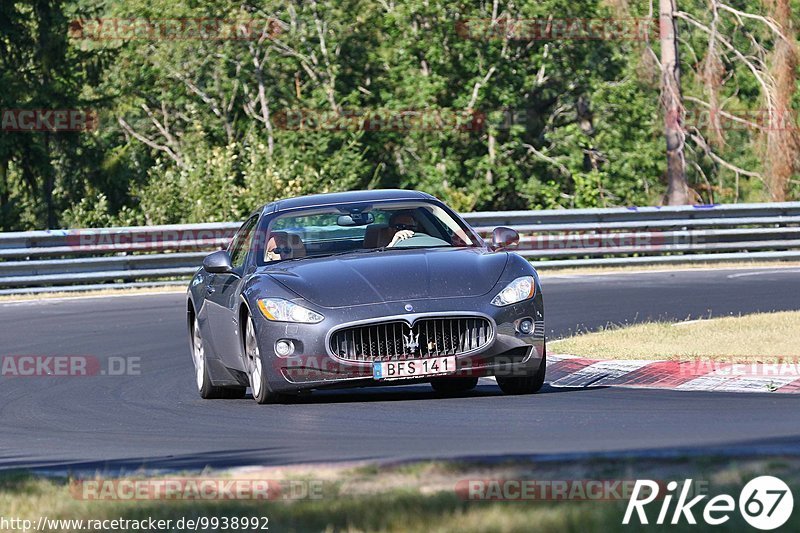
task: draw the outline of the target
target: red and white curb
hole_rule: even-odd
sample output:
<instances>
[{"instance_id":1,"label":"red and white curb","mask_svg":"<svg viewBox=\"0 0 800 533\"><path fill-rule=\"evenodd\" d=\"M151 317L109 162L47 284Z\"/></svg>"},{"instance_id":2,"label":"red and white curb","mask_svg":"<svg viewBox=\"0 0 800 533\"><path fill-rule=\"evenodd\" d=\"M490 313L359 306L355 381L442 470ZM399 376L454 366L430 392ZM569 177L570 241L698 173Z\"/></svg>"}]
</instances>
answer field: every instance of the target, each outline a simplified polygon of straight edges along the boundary
<instances>
[{"instance_id":1,"label":"red and white curb","mask_svg":"<svg viewBox=\"0 0 800 533\"><path fill-rule=\"evenodd\" d=\"M573 387L617 386L702 391L800 393L800 362L762 363L742 363L708 360L675 361L671 360L597 360L568 355L548 355L546 380L551 386Z\"/></svg>"}]
</instances>

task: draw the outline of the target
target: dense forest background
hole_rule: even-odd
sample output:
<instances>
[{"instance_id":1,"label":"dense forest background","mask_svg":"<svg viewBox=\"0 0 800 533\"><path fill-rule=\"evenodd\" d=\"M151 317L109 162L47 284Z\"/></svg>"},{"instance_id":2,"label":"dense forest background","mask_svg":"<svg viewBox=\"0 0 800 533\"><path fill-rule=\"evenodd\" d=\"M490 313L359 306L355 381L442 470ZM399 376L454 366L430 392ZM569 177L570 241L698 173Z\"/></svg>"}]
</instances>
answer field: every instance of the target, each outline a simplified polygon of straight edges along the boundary
<instances>
[{"instance_id":1,"label":"dense forest background","mask_svg":"<svg viewBox=\"0 0 800 533\"><path fill-rule=\"evenodd\" d=\"M161 0L1 0L0 5L0 109L93 109L99 116L99 128L86 132L0 132L0 230L236 220L266 201L294 195L361 188L416 188L433 193L461 211L664 204L667 190L663 56L658 30L645 38L522 38L499 31L472 31L474 21L525 19L659 19L659 4L672 3L680 72L680 144L690 203L800 199L796 121L785 122L798 106L795 0L525 0L518 2L441 0L191 1ZM160 20L198 17L270 21L257 39L191 39L86 37L87 20L116 18ZM481 118L470 127L454 127L450 121L423 127L291 127L286 117L299 110L311 117L360 114L384 117L412 110L430 116L467 114ZM764 112L781 114L781 128L763 119Z\"/></svg>"}]
</instances>

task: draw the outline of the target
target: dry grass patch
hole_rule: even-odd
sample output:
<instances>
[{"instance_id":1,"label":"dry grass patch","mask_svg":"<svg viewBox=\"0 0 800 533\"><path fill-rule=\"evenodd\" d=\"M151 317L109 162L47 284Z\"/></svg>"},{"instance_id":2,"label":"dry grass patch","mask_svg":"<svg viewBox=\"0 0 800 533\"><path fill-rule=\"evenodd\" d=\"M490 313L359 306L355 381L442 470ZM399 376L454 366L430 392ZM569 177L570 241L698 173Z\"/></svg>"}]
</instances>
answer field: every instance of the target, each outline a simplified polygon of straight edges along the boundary
<instances>
[{"instance_id":1,"label":"dry grass patch","mask_svg":"<svg viewBox=\"0 0 800 533\"><path fill-rule=\"evenodd\" d=\"M4 516L32 520L35 525L37 518L98 520L122 518L130 520L211 517L269 517L269 531L347 531L448 532L461 533L473 531L512 532L544 531L582 533L587 532L628 531L620 525L628 499L582 500L469 501L455 492L456 483L470 479L556 481L653 479L662 481L691 479L708 482L709 492L737 494L746 482L759 475L774 475L795 486L800 478L800 460L793 457L770 459L734 459L726 457L646 459L604 459L549 462L512 461L496 463L434 461L390 466L373 464L356 467L289 467L237 470L226 473L233 478L284 480L323 479L326 487L322 499L275 500L171 501L165 500L113 501L91 501L76 499L71 492L68 479L41 478L26 474L0 474L0 505ZM743 531L746 525L735 512L730 521L714 529L725 532ZM784 526L789 530L800 529L800 514ZM698 528L684 523L669 530L692 532ZM81 528L53 526L50 531L75 531ZM207 474L213 477L224 477L225 473ZM98 529L84 526L83 531Z\"/></svg>"},{"instance_id":2,"label":"dry grass patch","mask_svg":"<svg viewBox=\"0 0 800 533\"><path fill-rule=\"evenodd\" d=\"M679 323L647 323L621 327L612 327L596 332L583 334L550 343L552 352L604 359L679 359L712 357L741 359L747 361L762 360L766 362L778 362L779 358L800 358L800 312L792 311L719 318Z\"/></svg>"},{"instance_id":3,"label":"dry grass patch","mask_svg":"<svg viewBox=\"0 0 800 533\"><path fill-rule=\"evenodd\" d=\"M586 267L548 268L545 261L540 264L533 262L534 267L540 267L539 273L542 277L568 275L587 275L668 271L701 270L722 270L753 269L761 268L766 269L800 268L800 262L794 261L755 261L749 262L743 261L741 262L719 263L691 263L638 265L634 264L629 266L604 266Z\"/></svg>"}]
</instances>

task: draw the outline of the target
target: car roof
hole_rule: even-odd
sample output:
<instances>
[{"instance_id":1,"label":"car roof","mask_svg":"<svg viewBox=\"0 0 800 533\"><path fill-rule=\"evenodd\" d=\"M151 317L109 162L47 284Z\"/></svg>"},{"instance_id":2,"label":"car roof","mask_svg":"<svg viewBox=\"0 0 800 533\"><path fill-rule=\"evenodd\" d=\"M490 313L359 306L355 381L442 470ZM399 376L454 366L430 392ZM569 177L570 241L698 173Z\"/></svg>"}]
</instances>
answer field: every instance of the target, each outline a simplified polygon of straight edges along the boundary
<instances>
[{"instance_id":1,"label":"car roof","mask_svg":"<svg viewBox=\"0 0 800 533\"><path fill-rule=\"evenodd\" d=\"M385 200L436 200L431 194L413 190L391 189L378 189L374 190L351 191L310 195L280 200L265 205L262 209L267 212L273 212L301 208L311 208L344 203L363 202L371 202Z\"/></svg>"}]
</instances>

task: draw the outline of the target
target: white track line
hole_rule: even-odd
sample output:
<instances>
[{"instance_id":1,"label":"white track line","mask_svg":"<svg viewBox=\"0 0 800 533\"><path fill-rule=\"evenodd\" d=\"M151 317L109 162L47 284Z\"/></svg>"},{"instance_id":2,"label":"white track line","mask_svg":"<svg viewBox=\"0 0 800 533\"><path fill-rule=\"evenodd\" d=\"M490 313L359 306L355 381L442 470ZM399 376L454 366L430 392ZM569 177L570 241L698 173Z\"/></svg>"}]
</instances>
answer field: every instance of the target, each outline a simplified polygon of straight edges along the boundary
<instances>
[{"instance_id":1,"label":"white track line","mask_svg":"<svg viewBox=\"0 0 800 533\"><path fill-rule=\"evenodd\" d=\"M788 267L783 268L765 271L747 272L732 274L725 276L729 279L739 278L740 277L755 276L773 273L800 273L800 270L796 269L792 269Z\"/></svg>"},{"instance_id":2,"label":"white track line","mask_svg":"<svg viewBox=\"0 0 800 533\"><path fill-rule=\"evenodd\" d=\"M173 290L138 292L128 292L116 294L81 295L60 297L31 299L15 300L0 301L0 307L23 305L28 304L45 304L49 303L87 299L108 298L116 298L136 296L148 296L170 294L182 294L186 292L185 288Z\"/></svg>"},{"instance_id":3,"label":"white track line","mask_svg":"<svg viewBox=\"0 0 800 533\"><path fill-rule=\"evenodd\" d=\"M737 271L743 270L760 272L745 272L738 274L731 274L726 277L736 277L746 275L755 275L773 272L791 272L795 271L799 272L796 265L786 266L777 265L773 266L726 266L722 264L718 267L693 267L651 270L624 270L604 272L591 272L568 274L547 274L547 268L537 272L542 280L551 279L570 279L600 276L629 275L658 274L684 272L704 272ZM588 269L593 267L584 267Z\"/></svg>"}]
</instances>

